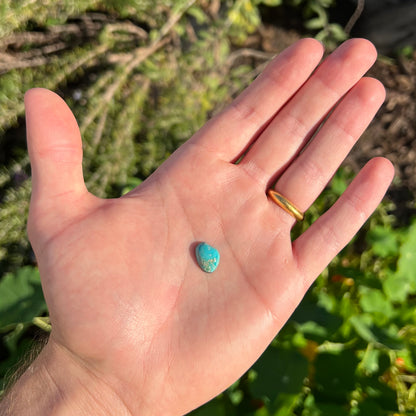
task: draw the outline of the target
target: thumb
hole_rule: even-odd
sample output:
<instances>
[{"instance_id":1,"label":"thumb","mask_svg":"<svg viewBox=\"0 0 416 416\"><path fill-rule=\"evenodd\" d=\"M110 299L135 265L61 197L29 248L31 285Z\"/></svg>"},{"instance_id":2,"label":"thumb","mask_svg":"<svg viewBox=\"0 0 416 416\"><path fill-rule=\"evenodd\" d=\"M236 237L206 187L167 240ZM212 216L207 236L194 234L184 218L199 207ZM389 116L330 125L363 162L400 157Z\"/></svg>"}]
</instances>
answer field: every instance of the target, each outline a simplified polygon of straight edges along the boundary
<instances>
[{"instance_id":1,"label":"thumb","mask_svg":"<svg viewBox=\"0 0 416 416\"><path fill-rule=\"evenodd\" d=\"M25 97L27 140L32 172L32 194L29 219L29 236L31 232L31 224L36 223L36 229L40 228L45 232L51 229L55 229L67 218L74 214L74 203L81 201L83 196L88 194L84 182L82 170L82 143L78 126L74 116L63 100L57 95L49 90L37 88L27 92Z\"/></svg>"},{"instance_id":2,"label":"thumb","mask_svg":"<svg viewBox=\"0 0 416 416\"><path fill-rule=\"evenodd\" d=\"M51 198L65 193L80 192L86 192L82 172L82 143L77 123L71 111L62 99L54 93L48 90L39 88L28 91L25 96L26 119L28 147L32 170L32 184L34 196L42 198Z\"/></svg>"}]
</instances>

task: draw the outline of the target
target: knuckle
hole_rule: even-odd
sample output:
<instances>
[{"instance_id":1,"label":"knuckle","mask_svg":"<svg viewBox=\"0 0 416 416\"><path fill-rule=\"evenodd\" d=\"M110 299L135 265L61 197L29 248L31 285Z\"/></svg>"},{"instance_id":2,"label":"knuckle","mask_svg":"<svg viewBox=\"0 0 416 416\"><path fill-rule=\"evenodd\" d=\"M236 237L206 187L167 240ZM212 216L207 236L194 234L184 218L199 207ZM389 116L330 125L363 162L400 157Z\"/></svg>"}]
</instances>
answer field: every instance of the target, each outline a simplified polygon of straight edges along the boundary
<instances>
[{"instance_id":1,"label":"knuckle","mask_svg":"<svg viewBox=\"0 0 416 416\"><path fill-rule=\"evenodd\" d=\"M326 186L326 176L324 173L324 169L315 161L309 158L305 158L300 166L300 171L304 183L309 185L313 185L314 188L319 188L321 189Z\"/></svg>"}]
</instances>

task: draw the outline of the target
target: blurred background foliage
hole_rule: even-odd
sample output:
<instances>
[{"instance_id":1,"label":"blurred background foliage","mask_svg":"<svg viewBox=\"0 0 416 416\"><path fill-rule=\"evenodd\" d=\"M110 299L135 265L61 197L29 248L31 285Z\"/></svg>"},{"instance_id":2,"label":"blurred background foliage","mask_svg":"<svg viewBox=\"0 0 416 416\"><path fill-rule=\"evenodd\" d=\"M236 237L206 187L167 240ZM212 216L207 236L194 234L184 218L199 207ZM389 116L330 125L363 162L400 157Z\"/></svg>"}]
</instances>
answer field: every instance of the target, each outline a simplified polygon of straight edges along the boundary
<instances>
[{"instance_id":1,"label":"blurred background foliage","mask_svg":"<svg viewBox=\"0 0 416 416\"><path fill-rule=\"evenodd\" d=\"M25 227L30 195L30 168L25 146L23 95L28 88L40 86L54 90L65 98L77 117L84 140L84 172L88 188L101 197L117 197L138 185L216 112L222 108L263 69L273 53L250 47L249 37L262 26L263 15L289 8L296 14L304 32L317 37L332 48L348 36L339 24L331 21L330 12L335 0L102 0L5 0L0 5L0 264L0 379L3 384L10 378L38 337L51 330L35 260L27 240ZM416 221L405 228L397 228L391 202L386 201L351 243L320 276L290 320L253 368L225 392L191 414L197 415L314 416L338 415L414 415L416 406ZM351 180L351 170L343 168L308 213L305 221L294 230L294 235L301 232L335 201Z\"/></svg>"}]
</instances>

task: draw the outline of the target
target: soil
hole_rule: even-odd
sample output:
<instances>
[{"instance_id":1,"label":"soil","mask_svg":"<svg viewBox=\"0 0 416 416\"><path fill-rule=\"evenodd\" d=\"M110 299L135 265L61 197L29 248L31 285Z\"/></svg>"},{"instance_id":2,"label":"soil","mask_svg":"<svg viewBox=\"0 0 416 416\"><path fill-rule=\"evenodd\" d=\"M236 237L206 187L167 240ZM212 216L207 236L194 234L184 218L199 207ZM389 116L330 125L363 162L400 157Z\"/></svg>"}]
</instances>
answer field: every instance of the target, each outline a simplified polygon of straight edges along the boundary
<instances>
[{"instance_id":1,"label":"soil","mask_svg":"<svg viewBox=\"0 0 416 416\"><path fill-rule=\"evenodd\" d=\"M368 128L345 161L345 165L350 167L356 172L371 158L377 156L385 156L394 164L396 172L395 179L386 197L395 204L394 214L398 220L399 225L406 225L416 213L415 205L416 193L416 51L409 57L397 57L393 58L381 56L367 75L378 79L383 83L386 89L386 101ZM246 46L260 49L266 52L278 53L303 36L297 30L289 30L271 25L264 25L259 32L249 38Z\"/></svg>"},{"instance_id":2,"label":"soil","mask_svg":"<svg viewBox=\"0 0 416 416\"><path fill-rule=\"evenodd\" d=\"M385 156L394 164L396 173L395 179L387 196L396 204L395 215L400 222L407 223L416 213L415 205L416 189L416 52L411 59L402 57L394 61L384 58L379 58L374 67L370 70L369 75L379 79L384 85L386 89L386 101L361 139L354 148L348 161L356 170L371 157L378 156Z\"/></svg>"}]
</instances>

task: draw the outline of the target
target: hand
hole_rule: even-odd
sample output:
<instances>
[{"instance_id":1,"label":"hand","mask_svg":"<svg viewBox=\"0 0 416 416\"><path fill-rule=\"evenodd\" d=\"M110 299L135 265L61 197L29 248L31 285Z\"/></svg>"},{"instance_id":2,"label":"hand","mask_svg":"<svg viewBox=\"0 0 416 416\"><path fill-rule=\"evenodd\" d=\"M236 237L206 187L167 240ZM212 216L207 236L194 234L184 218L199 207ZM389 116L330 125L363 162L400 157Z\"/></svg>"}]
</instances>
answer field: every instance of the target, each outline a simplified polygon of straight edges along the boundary
<instances>
[{"instance_id":1,"label":"hand","mask_svg":"<svg viewBox=\"0 0 416 416\"><path fill-rule=\"evenodd\" d=\"M37 257L45 296L50 312L52 332L44 353L58 357L67 367L64 377L60 366L48 370L57 386L77 374L87 387L88 395L99 403L100 386L130 415L181 415L204 403L230 385L257 359L289 317L317 276L353 236L379 203L393 177L393 168L387 160L378 158L369 162L334 206L293 242L289 235L295 219L266 197L266 191L277 178L275 188L304 211L313 203L372 118L384 99L384 89L377 80L362 77L377 57L374 47L365 40L352 40L345 43L319 66L323 51L321 44L314 40L304 38L271 62L263 74L226 109L199 131L138 188L119 199L102 200L90 194L85 187L82 172L82 143L75 119L63 101L51 92L40 89L30 90L26 96L28 144L33 173L33 189L28 226L29 236ZM193 251L196 242L204 241L218 249L221 255L220 265L213 274L205 274L197 265ZM309 145L305 146L327 114L331 114Z\"/></svg>"}]
</instances>

